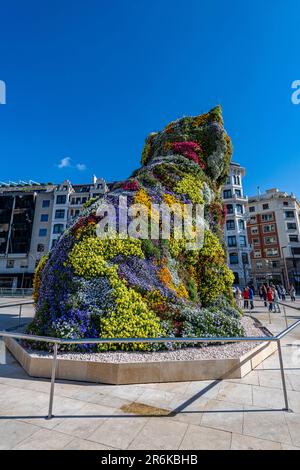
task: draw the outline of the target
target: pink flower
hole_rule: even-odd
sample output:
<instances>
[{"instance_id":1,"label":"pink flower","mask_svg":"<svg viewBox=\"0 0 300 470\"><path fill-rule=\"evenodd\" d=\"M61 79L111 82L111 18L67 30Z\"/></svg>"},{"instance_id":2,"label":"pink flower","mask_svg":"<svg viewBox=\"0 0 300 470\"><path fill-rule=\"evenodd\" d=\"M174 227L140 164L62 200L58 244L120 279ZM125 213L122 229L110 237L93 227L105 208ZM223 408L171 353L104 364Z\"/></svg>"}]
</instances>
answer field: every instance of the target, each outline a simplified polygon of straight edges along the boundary
<instances>
[{"instance_id":1,"label":"pink flower","mask_svg":"<svg viewBox=\"0 0 300 470\"><path fill-rule=\"evenodd\" d=\"M203 153L203 151L201 147L197 142L189 141L182 141L180 142L175 142L172 144L172 148L174 152L179 154L193 161L198 164L203 170L205 169L205 165L204 164L200 159L199 153Z\"/></svg>"}]
</instances>

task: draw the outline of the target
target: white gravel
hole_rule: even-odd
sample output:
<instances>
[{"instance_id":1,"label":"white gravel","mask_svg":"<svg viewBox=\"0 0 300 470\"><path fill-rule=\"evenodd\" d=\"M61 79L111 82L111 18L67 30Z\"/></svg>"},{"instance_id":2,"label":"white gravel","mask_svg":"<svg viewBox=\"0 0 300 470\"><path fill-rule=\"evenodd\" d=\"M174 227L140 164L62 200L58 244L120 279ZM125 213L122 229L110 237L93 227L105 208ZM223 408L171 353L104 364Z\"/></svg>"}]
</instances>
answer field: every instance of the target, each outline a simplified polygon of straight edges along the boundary
<instances>
[{"instance_id":1,"label":"white gravel","mask_svg":"<svg viewBox=\"0 0 300 470\"><path fill-rule=\"evenodd\" d=\"M143 352L113 352L85 353L63 352L58 353L59 358L71 360L88 361L111 363L125 363L148 362L196 360L203 359L215 359L236 358L244 354L257 346L260 342L237 342L218 345L209 345L201 347L188 347L173 351ZM242 318L241 323L245 330L246 336L253 337L271 336L270 332L261 325L257 320L246 316ZM52 355L44 351L35 351L27 350L34 357L52 357Z\"/></svg>"}]
</instances>

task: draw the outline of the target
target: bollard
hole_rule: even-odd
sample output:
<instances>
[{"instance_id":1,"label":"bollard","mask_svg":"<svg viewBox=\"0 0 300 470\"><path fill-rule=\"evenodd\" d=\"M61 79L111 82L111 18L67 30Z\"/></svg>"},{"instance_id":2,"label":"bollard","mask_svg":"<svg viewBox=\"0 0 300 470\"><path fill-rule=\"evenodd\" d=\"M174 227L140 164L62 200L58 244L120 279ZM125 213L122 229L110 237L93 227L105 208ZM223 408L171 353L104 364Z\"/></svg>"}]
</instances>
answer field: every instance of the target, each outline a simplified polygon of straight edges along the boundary
<instances>
[{"instance_id":1,"label":"bollard","mask_svg":"<svg viewBox=\"0 0 300 470\"><path fill-rule=\"evenodd\" d=\"M7 364L7 350L5 342L5 339L2 337L0 337L0 364L4 365Z\"/></svg>"}]
</instances>

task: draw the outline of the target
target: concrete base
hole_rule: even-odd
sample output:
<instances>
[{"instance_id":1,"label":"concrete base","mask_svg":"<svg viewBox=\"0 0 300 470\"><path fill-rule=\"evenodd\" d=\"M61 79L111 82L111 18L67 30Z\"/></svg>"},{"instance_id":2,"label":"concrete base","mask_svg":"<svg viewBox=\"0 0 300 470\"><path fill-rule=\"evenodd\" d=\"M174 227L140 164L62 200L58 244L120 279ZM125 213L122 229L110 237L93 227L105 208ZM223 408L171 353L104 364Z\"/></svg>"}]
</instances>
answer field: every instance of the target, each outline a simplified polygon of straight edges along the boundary
<instances>
[{"instance_id":1,"label":"concrete base","mask_svg":"<svg viewBox=\"0 0 300 470\"><path fill-rule=\"evenodd\" d=\"M93 361L73 360L58 358L58 364L56 378L69 380L111 384L126 384L172 382L227 379L242 378L278 349L276 342L264 342L242 356L234 359L219 359L184 361L171 361L132 363L104 363ZM15 339L6 338L6 346L30 376L47 378L51 377L52 358L31 356Z\"/></svg>"}]
</instances>

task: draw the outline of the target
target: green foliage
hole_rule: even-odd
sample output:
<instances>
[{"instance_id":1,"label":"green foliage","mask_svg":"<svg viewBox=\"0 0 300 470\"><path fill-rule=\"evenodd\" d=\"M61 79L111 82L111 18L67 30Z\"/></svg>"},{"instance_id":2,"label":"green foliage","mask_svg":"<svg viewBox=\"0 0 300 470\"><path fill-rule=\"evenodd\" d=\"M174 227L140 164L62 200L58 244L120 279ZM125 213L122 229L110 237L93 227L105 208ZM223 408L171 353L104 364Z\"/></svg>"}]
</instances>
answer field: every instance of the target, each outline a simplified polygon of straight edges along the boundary
<instances>
[{"instance_id":1,"label":"green foliage","mask_svg":"<svg viewBox=\"0 0 300 470\"><path fill-rule=\"evenodd\" d=\"M35 271L33 282L33 298L35 303L37 303L39 295L39 291L42 280L42 274L47 262L49 258L49 254L45 254L40 260L38 265Z\"/></svg>"},{"instance_id":2,"label":"green foliage","mask_svg":"<svg viewBox=\"0 0 300 470\"><path fill-rule=\"evenodd\" d=\"M197 267L197 276L198 290L201 302L203 306L208 305L222 294L227 296L228 298L232 297L232 290L231 288L234 281L234 276L231 270L227 266L225 260L225 253L218 238L209 231L205 231L204 245L199 252L199 255Z\"/></svg>"},{"instance_id":3,"label":"green foliage","mask_svg":"<svg viewBox=\"0 0 300 470\"><path fill-rule=\"evenodd\" d=\"M98 198L96 197L94 197L90 199L84 203L82 207L84 208L82 209L85 209L89 207L95 202L96 202Z\"/></svg>"}]
</instances>

